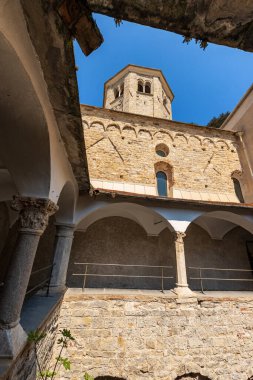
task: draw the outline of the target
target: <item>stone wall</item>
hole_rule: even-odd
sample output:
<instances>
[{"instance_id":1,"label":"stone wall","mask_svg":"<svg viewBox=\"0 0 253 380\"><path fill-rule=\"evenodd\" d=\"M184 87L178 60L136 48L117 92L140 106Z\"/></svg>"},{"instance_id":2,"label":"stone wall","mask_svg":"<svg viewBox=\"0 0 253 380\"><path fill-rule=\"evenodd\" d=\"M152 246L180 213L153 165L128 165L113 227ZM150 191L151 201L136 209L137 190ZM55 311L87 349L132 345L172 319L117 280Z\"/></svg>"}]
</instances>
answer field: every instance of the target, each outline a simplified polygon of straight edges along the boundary
<instances>
[{"instance_id":1,"label":"stone wall","mask_svg":"<svg viewBox=\"0 0 253 380\"><path fill-rule=\"evenodd\" d=\"M207 232L200 227L193 223L188 229L184 240L185 246L185 255L187 268L188 282L191 289L200 289L200 280L190 280L191 277L199 277L199 270L193 269L189 269L189 267L241 269L252 270L252 269L247 251L246 242L253 240L252 235L247 231L239 227L234 228L224 236L222 240L211 239ZM226 281L203 280L204 289L209 290L253 290L253 279L252 272L245 272L209 270L202 270L202 276L227 279L231 278L236 279L243 278L251 281Z\"/></svg>"},{"instance_id":2,"label":"stone wall","mask_svg":"<svg viewBox=\"0 0 253 380\"><path fill-rule=\"evenodd\" d=\"M164 280L164 288L169 289L174 288L176 280L175 265L175 252L174 248L173 237L168 229L164 230L159 236L147 236L145 231L135 222L125 218L119 217L112 217L102 219L96 222L89 227L86 232L81 231L77 231L74 237L68 271L67 286L80 288L83 284L83 277L72 276L72 273L85 273L85 265L74 265L75 262L84 262L128 265L173 266L173 268L164 269L164 276L174 277L173 278ZM161 279L155 278L150 278L100 277L89 277L86 284L87 287L106 288L114 288L161 289ZM141 276L161 276L161 268L127 267L101 267L89 266L88 273Z\"/></svg>"},{"instance_id":3,"label":"stone wall","mask_svg":"<svg viewBox=\"0 0 253 380\"><path fill-rule=\"evenodd\" d=\"M67 284L70 287L82 288L84 276L73 276L72 273L85 273L85 265L75 265L74 262L80 262L136 265L171 266L174 268L164 270L164 275L174 277L164 280L164 289L170 289L175 287L176 277L175 249L172 233L167 229L163 230L158 236L147 236L146 232L135 222L121 217L108 217L95 222L84 231L77 231L74 237L68 271ZM252 235L244 229L238 227L226 234L223 240L214 240L199 226L192 224L186 232L185 245L185 253L189 284L192 289L201 289L199 280L191 280L190 277L199 277L199 271L187 268L192 267L206 267L240 269L252 270L247 252L246 241L252 241ZM112 277L88 277L85 287L107 288L161 289L161 279ZM98 267L90 265L87 273L122 275L156 275L161 276L161 268L154 268L130 267L126 268L114 267ZM253 282L239 281L205 281L203 283L205 290L253 290ZM242 278L253 279L251 272L234 272L206 271L202 270L203 277Z\"/></svg>"},{"instance_id":4,"label":"stone wall","mask_svg":"<svg viewBox=\"0 0 253 380\"><path fill-rule=\"evenodd\" d=\"M41 325L38 327L40 331L46 333L46 337L40 343L38 350L39 361L41 366L42 370L48 369L48 364L52 358L53 348L56 336L58 325L58 320L60 311L61 303L61 299L51 311ZM34 345L28 342L23 350L19 355L6 375L7 376L1 377L1 380L34 380L38 377L36 375L37 367L35 357Z\"/></svg>"},{"instance_id":5,"label":"stone wall","mask_svg":"<svg viewBox=\"0 0 253 380\"><path fill-rule=\"evenodd\" d=\"M115 376L129 380L152 379L174 380L179 379L246 380L253 375L252 361L253 339L253 299L217 298L200 297L196 299L179 299L164 296L102 295L75 294L69 290L66 294L63 303L59 323L60 329L71 325L71 331L76 339L75 344L68 348L66 355L70 356L72 363L72 370L66 373L61 373L61 379L69 379L74 380L81 379L81 374L86 371L95 376Z\"/></svg>"},{"instance_id":6,"label":"stone wall","mask_svg":"<svg viewBox=\"0 0 253 380\"><path fill-rule=\"evenodd\" d=\"M95 187L104 187L114 190L120 190L115 187L115 183L129 185L123 191L136 192L130 189L133 184L144 185L138 192L156 195L156 170L162 165L167 165L171 172L172 180L168 185L172 189L173 197L178 198L230 202L238 202L231 177L233 172L242 170L239 157L239 142L234 133L226 131L201 127L160 119L152 118L86 106L81 106L84 131L90 178ZM161 157L156 154L156 145L163 143L168 147L169 153L167 157ZM153 192L146 191L148 186L153 188Z\"/></svg>"}]
</instances>

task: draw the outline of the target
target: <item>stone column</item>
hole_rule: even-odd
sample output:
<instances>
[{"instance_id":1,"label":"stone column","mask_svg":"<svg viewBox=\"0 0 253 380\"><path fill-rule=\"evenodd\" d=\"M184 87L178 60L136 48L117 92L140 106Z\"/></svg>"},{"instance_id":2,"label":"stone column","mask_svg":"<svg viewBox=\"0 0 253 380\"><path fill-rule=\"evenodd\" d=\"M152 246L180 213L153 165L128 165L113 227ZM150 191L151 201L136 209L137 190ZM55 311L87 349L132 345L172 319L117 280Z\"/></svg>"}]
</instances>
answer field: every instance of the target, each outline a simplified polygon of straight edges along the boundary
<instances>
[{"instance_id":1,"label":"stone column","mask_svg":"<svg viewBox=\"0 0 253 380\"><path fill-rule=\"evenodd\" d=\"M187 277L185 259L184 245L184 241L183 239L187 235L183 232L176 231L174 234L175 244L176 262L177 280L176 287L174 290L178 295L179 296L193 296L193 292L189 289L187 281Z\"/></svg>"},{"instance_id":2,"label":"stone column","mask_svg":"<svg viewBox=\"0 0 253 380\"><path fill-rule=\"evenodd\" d=\"M0 357L13 358L19 351L26 341L26 335L19 323L20 315L24 300L32 268L37 248L40 238L48 223L49 216L55 213L58 208L50 199L42 199L15 197L12 206L13 210L19 211L19 233L6 278L0 301Z\"/></svg>"},{"instance_id":3,"label":"stone column","mask_svg":"<svg viewBox=\"0 0 253 380\"><path fill-rule=\"evenodd\" d=\"M57 228L55 240L54 259L54 263L50 285L50 293L58 293L64 291L66 288L66 279L69 260L74 234L74 226L61 225L57 225L56 228Z\"/></svg>"}]
</instances>

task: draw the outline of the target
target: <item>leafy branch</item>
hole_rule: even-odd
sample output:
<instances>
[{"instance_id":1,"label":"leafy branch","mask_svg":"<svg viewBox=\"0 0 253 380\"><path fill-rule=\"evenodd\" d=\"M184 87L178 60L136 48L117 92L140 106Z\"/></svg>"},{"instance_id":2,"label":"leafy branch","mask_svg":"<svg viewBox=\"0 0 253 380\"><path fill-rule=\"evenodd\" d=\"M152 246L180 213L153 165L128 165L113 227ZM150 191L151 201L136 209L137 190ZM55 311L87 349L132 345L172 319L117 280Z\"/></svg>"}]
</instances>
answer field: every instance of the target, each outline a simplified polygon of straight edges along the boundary
<instances>
[{"instance_id":1,"label":"leafy branch","mask_svg":"<svg viewBox=\"0 0 253 380\"><path fill-rule=\"evenodd\" d=\"M203 39L195 38L195 43L200 45L200 46L204 51L207 48L208 44L208 43L207 39ZM183 43L189 44L191 42L193 38L188 36L184 36Z\"/></svg>"},{"instance_id":2,"label":"leafy branch","mask_svg":"<svg viewBox=\"0 0 253 380\"><path fill-rule=\"evenodd\" d=\"M114 20L116 27L118 27L123 23L122 19L118 18L114 18Z\"/></svg>"},{"instance_id":3,"label":"leafy branch","mask_svg":"<svg viewBox=\"0 0 253 380\"><path fill-rule=\"evenodd\" d=\"M57 340L57 344L60 350L58 355L55 360L55 363L53 367L53 370L49 369L43 370L40 363L38 355L38 347L41 341L46 337L46 333L41 333L37 330L35 331L31 331L28 335L28 341L34 343L35 352L35 356L39 374L38 375L39 379L44 380L50 379L53 380L55 377L60 367L63 366L65 370L70 370L71 366L71 363L68 358L62 357L63 349L68 347L68 343L75 340L71 334L70 330L65 329L61 330L60 329L61 337ZM84 380L93 380L95 379L86 372L84 375Z\"/></svg>"},{"instance_id":4,"label":"leafy branch","mask_svg":"<svg viewBox=\"0 0 253 380\"><path fill-rule=\"evenodd\" d=\"M57 374L61 365L66 370L70 370L71 366L70 359L62 357L63 348L67 348L70 341L74 341L75 339L71 334L70 330L64 329L60 331L61 337L57 340L57 344L59 347L59 355L56 357L54 367L53 365L53 370L49 369L43 370L40 363L38 353L38 347L41 341L46 337L46 333L40 333L38 330L29 332L28 337L28 341L34 343L35 352L35 356L38 369L38 379L45 380L49 379L53 380ZM92 376L85 372L84 376L84 380L95 380Z\"/></svg>"}]
</instances>

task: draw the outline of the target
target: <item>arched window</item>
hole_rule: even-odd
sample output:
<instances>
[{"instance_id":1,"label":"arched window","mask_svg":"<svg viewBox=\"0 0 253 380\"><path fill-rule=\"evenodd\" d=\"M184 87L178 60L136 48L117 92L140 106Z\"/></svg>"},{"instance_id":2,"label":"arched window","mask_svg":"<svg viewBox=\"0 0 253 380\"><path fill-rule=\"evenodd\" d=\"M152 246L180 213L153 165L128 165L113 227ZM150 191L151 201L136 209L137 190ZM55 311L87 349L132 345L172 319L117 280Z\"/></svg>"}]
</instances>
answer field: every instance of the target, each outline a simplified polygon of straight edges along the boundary
<instances>
[{"instance_id":1,"label":"arched window","mask_svg":"<svg viewBox=\"0 0 253 380\"><path fill-rule=\"evenodd\" d=\"M148 82L146 82L145 85L145 93L146 93L150 94L151 92L151 84Z\"/></svg>"},{"instance_id":2,"label":"arched window","mask_svg":"<svg viewBox=\"0 0 253 380\"><path fill-rule=\"evenodd\" d=\"M143 85L142 81L139 80L138 83L138 92L143 92Z\"/></svg>"},{"instance_id":3,"label":"arched window","mask_svg":"<svg viewBox=\"0 0 253 380\"><path fill-rule=\"evenodd\" d=\"M157 191L159 196L167 196L168 193L167 188L167 176L164 172L160 171L159 170L156 174L157 184Z\"/></svg>"},{"instance_id":4,"label":"arched window","mask_svg":"<svg viewBox=\"0 0 253 380\"><path fill-rule=\"evenodd\" d=\"M233 182L234 186L234 190L237 197L240 202L240 203L244 203L244 200L242 192L240 183L238 179L232 177Z\"/></svg>"},{"instance_id":5,"label":"arched window","mask_svg":"<svg viewBox=\"0 0 253 380\"><path fill-rule=\"evenodd\" d=\"M120 89L116 88L114 90L115 99L119 97L119 90Z\"/></svg>"}]
</instances>

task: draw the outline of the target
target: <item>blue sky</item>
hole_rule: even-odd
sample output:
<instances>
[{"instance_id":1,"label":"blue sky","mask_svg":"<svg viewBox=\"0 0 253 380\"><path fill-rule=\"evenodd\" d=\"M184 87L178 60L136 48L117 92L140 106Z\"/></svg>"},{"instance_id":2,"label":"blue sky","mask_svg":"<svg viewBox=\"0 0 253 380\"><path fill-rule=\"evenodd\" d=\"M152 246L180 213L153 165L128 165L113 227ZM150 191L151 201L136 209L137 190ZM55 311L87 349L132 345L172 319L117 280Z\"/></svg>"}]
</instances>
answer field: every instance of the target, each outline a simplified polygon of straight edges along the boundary
<instances>
[{"instance_id":1,"label":"blue sky","mask_svg":"<svg viewBox=\"0 0 253 380\"><path fill-rule=\"evenodd\" d=\"M212 44L210 44L204 52L193 40L189 45L182 43L184 37L172 33L123 21L120 27L116 27L113 19L105 16L93 15L104 37L104 43L88 57L84 56L76 42L75 49L76 64L79 68L77 72L80 98L80 103L98 106L102 106L103 90L104 82L128 64L132 64L161 69L174 93L175 97L172 105L173 119L178 121L193 122L204 126L213 116L217 116L222 112L231 111L252 83L253 79L253 53L248 53L240 50Z\"/></svg>"}]
</instances>

